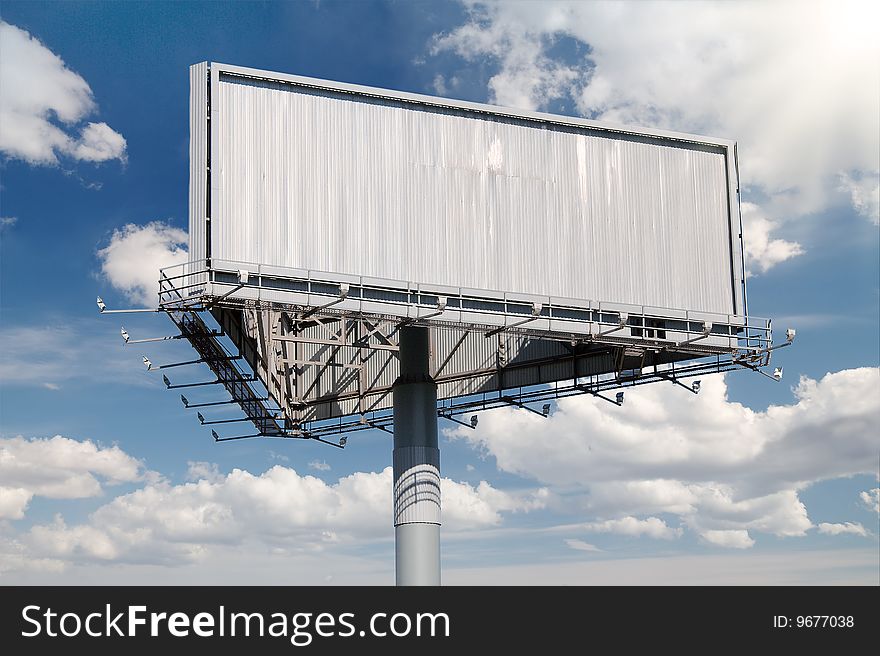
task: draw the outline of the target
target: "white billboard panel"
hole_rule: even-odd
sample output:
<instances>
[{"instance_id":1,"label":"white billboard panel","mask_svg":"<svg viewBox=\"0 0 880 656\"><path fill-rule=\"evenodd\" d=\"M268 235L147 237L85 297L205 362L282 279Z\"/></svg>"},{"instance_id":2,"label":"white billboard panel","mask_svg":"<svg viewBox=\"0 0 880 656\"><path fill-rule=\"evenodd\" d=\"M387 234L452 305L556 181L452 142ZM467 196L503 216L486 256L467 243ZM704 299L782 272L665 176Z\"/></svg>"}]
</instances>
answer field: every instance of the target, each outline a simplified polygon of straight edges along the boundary
<instances>
[{"instance_id":1,"label":"white billboard panel","mask_svg":"<svg viewBox=\"0 0 880 656\"><path fill-rule=\"evenodd\" d=\"M191 258L206 258L423 284L737 315L745 315L734 143L726 140L603 125L599 123L356 86L212 63L191 67L193 103L206 102L205 111L191 110Z\"/></svg>"}]
</instances>

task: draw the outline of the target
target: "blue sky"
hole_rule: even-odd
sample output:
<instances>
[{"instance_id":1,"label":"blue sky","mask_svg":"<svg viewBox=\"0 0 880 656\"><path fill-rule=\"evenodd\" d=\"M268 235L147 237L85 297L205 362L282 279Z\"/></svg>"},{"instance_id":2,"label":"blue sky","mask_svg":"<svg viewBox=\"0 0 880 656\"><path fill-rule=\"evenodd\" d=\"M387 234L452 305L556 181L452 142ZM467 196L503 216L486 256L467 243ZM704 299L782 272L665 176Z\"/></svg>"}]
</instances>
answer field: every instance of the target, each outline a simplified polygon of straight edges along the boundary
<instances>
[{"instance_id":1,"label":"blue sky","mask_svg":"<svg viewBox=\"0 0 880 656\"><path fill-rule=\"evenodd\" d=\"M0 195L0 436L7 459L0 469L0 581L189 581L272 582L281 568L288 583L390 583L393 577L390 507L382 504L391 449L385 432L357 437L344 452L311 444L253 441L217 446L158 379L144 372L137 347L123 347L116 318L98 317L93 300L100 293L112 307L138 304L138 291L108 269L109 247L134 234L150 239L160 260L187 226L189 64L208 60L382 87L738 138L740 148L751 313L799 330L795 346L778 353L786 375L781 385L743 371L706 382L699 398L666 387L627 393L627 416L579 398L542 423L515 411L499 410L482 417L480 430L466 435L449 424L442 443L447 521L443 549L447 582L670 582L700 575L700 582L878 582L877 476L880 465L878 175L878 54L875 39L863 33L865 4L816 4L815 16L791 18L791 8L701 4L685 15L678 6L544 3L2 3L4 79L0 81ZM53 162L22 154L28 134L27 112L47 119L70 138L49 147ZM133 337L168 334L171 326L160 316L123 318ZM184 343L145 349L156 362L193 357ZM652 446L682 440L692 455L673 462L653 453ZM88 86L67 88L46 76L67 69ZM65 124L58 110L85 98L94 103ZM583 434L585 420L607 427L607 436ZM654 406L668 409L657 426L643 418ZM531 452L523 439L549 437L549 446ZM297 499L291 509L276 508L278 494ZM43 48L63 63L27 56ZM717 428L712 417L727 417L730 426ZM580 450L590 441L601 458Z\"/></svg>"}]
</instances>

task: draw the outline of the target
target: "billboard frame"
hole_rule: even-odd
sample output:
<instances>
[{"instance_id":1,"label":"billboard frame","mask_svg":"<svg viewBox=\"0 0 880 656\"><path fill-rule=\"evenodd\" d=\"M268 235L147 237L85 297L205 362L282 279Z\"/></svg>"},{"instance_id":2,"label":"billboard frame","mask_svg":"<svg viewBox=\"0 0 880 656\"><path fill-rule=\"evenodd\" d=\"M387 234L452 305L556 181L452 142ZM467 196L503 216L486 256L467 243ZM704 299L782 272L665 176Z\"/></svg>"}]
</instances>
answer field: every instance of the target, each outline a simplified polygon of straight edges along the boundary
<instances>
[{"instance_id":1,"label":"billboard frame","mask_svg":"<svg viewBox=\"0 0 880 656\"><path fill-rule=\"evenodd\" d=\"M740 202L740 189L737 144L735 140L658 129L619 125L614 123L510 108L326 80L213 62L204 62L193 66L193 79L204 76L205 88L199 91L191 88L191 125L203 123L207 132L204 136L191 141L190 158L197 159L204 152L205 171L191 170L190 203L191 258L195 260L205 259L210 267L212 256L211 248L216 222L212 223L212 207L217 207L217 188L211 178L211 155L220 152L219 130L212 129L212 118L219 105L221 76L271 82L322 92L328 92L444 110L458 110L466 113L523 121L538 126L555 126L587 130L595 134L655 139L661 143L676 142L722 150L724 154L727 194L727 243L730 265L731 303L732 313L743 317L748 316ZM199 217L198 210L203 210L204 224ZM202 102L205 106L205 113L197 108ZM200 147L193 145L204 140Z\"/></svg>"}]
</instances>

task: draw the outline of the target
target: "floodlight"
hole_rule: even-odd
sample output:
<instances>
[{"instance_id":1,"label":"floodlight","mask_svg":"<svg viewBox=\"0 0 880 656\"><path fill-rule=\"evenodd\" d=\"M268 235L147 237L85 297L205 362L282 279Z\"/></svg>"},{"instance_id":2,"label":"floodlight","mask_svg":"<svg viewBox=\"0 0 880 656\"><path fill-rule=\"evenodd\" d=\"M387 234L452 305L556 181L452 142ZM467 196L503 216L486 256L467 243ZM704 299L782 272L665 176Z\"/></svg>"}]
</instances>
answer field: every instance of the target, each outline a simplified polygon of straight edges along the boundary
<instances>
[{"instance_id":1,"label":"floodlight","mask_svg":"<svg viewBox=\"0 0 880 656\"><path fill-rule=\"evenodd\" d=\"M703 323L703 331L702 329L703 334L708 336L711 333L713 325L710 321L706 321L704 322Z\"/></svg>"},{"instance_id":2,"label":"floodlight","mask_svg":"<svg viewBox=\"0 0 880 656\"><path fill-rule=\"evenodd\" d=\"M445 310L448 300L446 296L438 296L437 299L437 304L438 310Z\"/></svg>"},{"instance_id":3,"label":"floodlight","mask_svg":"<svg viewBox=\"0 0 880 656\"><path fill-rule=\"evenodd\" d=\"M701 386L701 382L702 381L699 380L692 382L691 387L692 391L696 394L700 393Z\"/></svg>"},{"instance_id":4,"label":"floodlight","mask_svg":"<svg viewBox=\"0 0 880 656\"><path fill-rule=\"evenodd\" d=\"M103 300L100 296L98 296L96 302L100 312L104 312L106 308L106 306Z\"/></svg>"},{"instance_id":5,"label":"floodlight","mask_svg":"<svg viewBox=\"0 0 880 656\"><path fill-rule=\"evenodd\" d=\"M616 402L618 406L623 405L624 401L624 392L621 391L616 394Z\"/></svg>"},{"instance_id":6,"label":"floodlight","mask_svg":"<svg viewBox=\"0 0 880 656\"><path fill-rule=\"evenodd\" d=\"M124 327L121 327L121 332L120 330L121 335L125 342L126 343L128 343L130 339L130 335L129 334Z\"/></svg>"},{"instance_id":7,"label":"floodlight","mask_svg":"<svg viewBox=\"0 0 880 656\"><path fill-rule=\"evenodd\" d=\"M621 326L623 326L627 324L628 320L629 317L627 312L619 312L619 322Z\"/></svg>"},{"instance_id":8,"label":"floodlight","mask_svg":"<svg viewBox=\"0 0 880 656\"><path fill-rule=\"evenodd\" d=\"M542 313L543 305L540 303L533 303L532 306L532 313L534 316L538 316Z\"/></svg>"},{"instance_id":9,"label":"floodlight","mask_svg":"<svg viewBox=\"0 0 880 656\"><path fill-rule=\"evenodd\" d=\"M180 398L182 402L185 407L188 407L189 405L188 399L183 395L181 393Z\"/></svg>"},{"instance_id":10,"label":"floodlight","mask_svg":"<svg viewBox=\"0 0 880 656\"><path fill-rule=\"evenodd\" d=\"M246 270L238 270L238 280L241 285L247 284L249 279L249 272Z\"/></svg>"},{"instance_id":11,"label":"floodlight","mask_svg":"<svg viewBox=\"0 0 880 656\"><path fill-rule=\"evenodd\" d=\"M350 286L349 283L340 283L339 288L339 294L342 299L346 298L350 290Z\"/></svg>"},{"instance_id":12,"label":"floodlight","mask_svg":"<svg viewBox=\"0 0 880 656\"><path fill-rule=\"evenodd\" d=\"M147 370L151 370L152 368L152 363L146 356L142 356L142 359L144 363L147 368Z\"/></svg>"},{"instance_id":13,"label":"floodlight","mask_svg":"<svg viewBox=\"0 0 880 656\"><path fill-rule=\"evenodd\" d=\"M476 428L479 420L477 415L472 415L470 418L470 424L472 428Z\"/></svg>"},{"instance_id":14,"label":"floodlight","mask_svg":"<svg viewBox=\"0 0 880 656\"><path fill-rule=\"evenodd\" d=\"M792 343L796 335L796 330L791 328L790 328L788 329L787 329L785 334L787 342Z\"/></svg>"},{"instance_id":15,"label":"floodlight","mask_svg":"<svg viewBox=\"0 0 880 656\"><path fill-rule=\"evenodd\" d=\"M213 431L212 429L211 433L215 441L219 442L220 440L219 436L214 429Z\"/></svg>"},{"instance_id":16,"label":"floodlight","mask_svg":"<svg viewBox=\"0 0 880 656\"><path fill-rule=\"evenodd\" d=\"M548 416L551 408L551 404L549 403L545 403L542 408L542 413L543 411L544 416Z\"/></svg>"},{"instance_id":17,"label":"floodlight","mask_svg":"<svg viewBox=\"0 0 880 656\"><path fill-rule=\"evenodd\" d=\"M345 446L347 442L347 438L346 436L342 436L339 441L339 446L343 447Z\"/></svg>"},{"instance_id":18,"label":"floodlight","mask_svg":"<svg viewBox=\"0 0 880 656\"><path fill-rule=\"evenodd\" d=\"M203 415L199 412L197 412L197 416L200 423L203 424L205 423L205 419Z\"/></svg>"},{"instance_id":19,"label":"floodlight","mask_svg":"<svg viewBox=\"0 0 880 656\"><path fill-rule=\"evenodd\" d=\"M773 378L778 381L782 379L783 375L783 369L784 368L780 367L779 368L775 368L773 374Z\"/></svg>"},{"instance_id":20,"label":"floodlight","mask_svg":"<svg viewBox=\"0 0 880 656\"><path fill-rule=\"evenodd\" d=\"M163 381L167 388L169 388L171 387L171 383L167 376L163 374L162 379L163 377Z\"/></svg>"}]
</instances>

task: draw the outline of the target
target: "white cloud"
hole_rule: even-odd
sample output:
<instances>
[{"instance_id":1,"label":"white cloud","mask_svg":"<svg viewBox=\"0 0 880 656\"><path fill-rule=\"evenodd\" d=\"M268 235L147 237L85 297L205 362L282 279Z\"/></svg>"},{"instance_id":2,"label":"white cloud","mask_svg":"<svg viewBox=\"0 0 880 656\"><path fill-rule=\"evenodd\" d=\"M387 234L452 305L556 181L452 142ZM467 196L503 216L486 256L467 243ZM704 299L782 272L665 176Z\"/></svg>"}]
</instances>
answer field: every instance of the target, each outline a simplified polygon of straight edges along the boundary
<instances>
[{"instance_id":1,"label":"white cloud","mask_svg":"<svg viewBox=\"0 0 880 656\"><path fill-rule=\"evenodd\" d=\"M0 217L0 232L7 229L11 229L18 221L18 217Z\"/></svg>"},{"instance_id":2,"label":"white cloud","mask_svg":"<svg viewBox=\"0 0 880 656\"><path fill-rule=\"evenodd\" d=\"M840 175L840 190L849 195L852 205L858 213L871 221L876 225L880 225L880 172L868 173L860 172L856 174L844 173Z\"/></svg>"},{"instance_id":3,"label":"white cloud","mask_svg":"<svg viewBox=\"0 0 880 656\"><path fill-rule=\"evenodd\" d=\"M804 536L812 526L806 508L799 498L796 490L784 490L767 495L741 499L736 498L738 491L733 485L710 484L701 486L692 486L699 498L696 512L687 516L686 520L692 528L699 532L708 529L728 530L745 528L773 534L781 537Z\"/></svg>"},{"instance_id":4,"label":"white cloud","mask_svg":"<svg viewBox=\"0 0 880 656\"><path fill-rule=\"evenodd\" d=\"M583 525L584 529L589 532L600 533L608 533L636 537L645 536L656 539L670 540L680 537L684 531L680 528L674 528L669 526L662 520L656 517L651 517L641 520L631 516L597 522L590 522Z\"/></svg>"},{"instance_id":5,"label":"white cloud","mask_svg":"<svg viewBox=\"0 0 880 656\"><path fill-rule=\"evenodd\" d=\"M0 478L6 486L26 488L36 495L54 498L72 499L99 495L102 489L98 476L110 485L141 480L144 474L142 464L116 446L103 447L89 440L80 441L58 435L51 438L40 438L28 439L21 437L0 439Z\"/></svg>"},{"instance_id":6,"label":"white cloud","mask_svg":"<svg viewBox=\"0 0 880 656\"><path fill-rule=\"evenodd\" d=\"M222 481L224 477L221 473L217 464L201 461L188 461L188 466L186 478L188 481L197 482L204 480L213 483Z\"/></svg>"},{"instance_id":7,"label":"white cloud","mask_svg":"<svg viewBox=\"0 0 880 656\"><path fill-rule=\"evenodd\" d=\"M764 273L777 264L803 254L804 250L799 243L771 237L771 232L777 228L778 224L766 218L759 206L748 202L742 202L742 213L743 240L747 275L753 275L757 273Z\"/></svg>"},{"instance_id":8,"label":"white cloud","mask_svg":"<svg viewBox=\"0 0 880 656\"><path fill-rule=\"evenodd\" d=\"M57 391L61 389L59 385L55 383L49 382L44 382L42 385L44 388L53 391Z\"/></svg>"},{"instance_id":9,"label":"white cloud","mask_svg":"<svg viewBox=\"0 0 880 656\"><path fill-rule=\"evenodd\" d=\"M708 530L701 533L701 538L708 544L727 548L744 549L751 548L755 543L746 530Z\"/></svg>"},{"instance_id":10,"label":"white cloud","mask_svg":"<svg viewBox=\"0 0 880 656\"><path fill-rule=\"evenodd\" d=\"M819 382L803 377L795 389L796 404L773 406L760 413L728 399L724 376L705 376L699 396L684 393L674 385L650 385L627 392L627 404L622 409L585 396L561 399L554 414L545 419L518 409L501 409L485 414L476 430L453 430L446 433L490 452L501 469L562 486L582 482L680 480L697 482L729 480L757 491L779 491L797 483L874 471L880 420L880 398L864 392L880 386L880 368L859 368L826 374ZM554 440L538 440L538 436L553 433Z\"/></svg>"},{"instance_id":11,"label":"white cloud","mask_svg":"<svg viewBox=\"0 0 880 656\"><path fill-rule=\"evenodd\" d=\"M875 512L880 513L880 488L874 488L869 490L860 492L859 497L865 507Z\"/></svg>"},{"instance_id":12,"label":"white cloud","mask_svg":"<svg viewBox=\"0 0 880 656\"><path fill-rule=\"evenodd\" d=\"M451 33L435 37L432 50L434 54L443 50L452 50L470 61L482 55L498 59L502 64L499 72L489 80L490 98L492 102L500 105L532 109L543 106L547 102L570 94L571 90L584 84L584 73L575 66L571 66L555 61L545 53L546 43L541 32L536 30L534 25L526 22L497 20L501 12L490 11L494 19L484 21L481 14ZM445 86L440 91L435 78L435 90L445 94Z\"/></svg>"},{"instance_id":13,"label":"white cloud","mask_svg":"<svg viewBox=\"0 0 880 656\"><path fill-rule=\"evenodd\" d=\"M319 471L329 471L332 467L324 461L319 461L316 459L309 462L308 465L309 468Z\"/></svg>"},{"instance_id":14,"label":"white cloud","mask_svg":"<svg viewBox=\"0 0 880 656\"><path fill-rule=\"evenodd\" d=\"M187 483L176 485L152 475L140 489L116 497L92 513L85 523L70 525L59 515L50 523L36 525L5 547L5 551L54 562L114 562L176 565L200 560L214 550L232 547L256 548L265 553L304 553L322 551L336 545L350 546L388 537L391 531L391 508L392 468L376 473L354 473L331 484L280 465L256 475L237 468L224 476L214 463L189 462ZM44 441L15 439L0 452L0 479L12 489L2 488L0 510L4 517L19 518L32 494L60 497L90 496L101 491L96 474L109 482L143 479L141 464L117 449L100 449L91 443L58 438ZM545 493L541 490L516 494L499 491L484 481L477 486L441 479L445 531L464 531L499 525L503 514L543 507Z\"/></svg>"},{"instance_id":15,"label":"white cloud","mask_svg":"<svg viewBox=\"0 0 880 656\"><path fill-rule=\"evenodd\" d=\"M564 541L566 545L570 548L574 550L592 552L599 552L603 551L596 546L578 539L565 539Z\"/></svg>"},{"instance_id":16,"label":"white cloud","mask_svg":"<svg viewBox=\"0 0 880 656\"><path fill-rule=\"evenodd\" d=\"M527 512L545 507L549 493L545 488L523 494L517 494L497 489L484 480L476 486L443 478L441 482L442 506L442 513L444 525L453 530L467 528L499 525L502 520L501 512Z\"/></svg>"},{"instance_id":17,"label":"white cloud","mask_svg":"<svg viewBox=\"0 0 880 656\"><path fill-rule=\"evenodd\" d=\"M796 402L757 412L729 400L723 376L704 377L700 396L683 393L673 385L652 385L627 392L627 405L621 409L585 396L559 400L556 412L545 420L521 410L501 409L485 414L476 430L454 430L447 433L494 457L499 469L537 480L553 489L566 489L568 500L599 517L668 513L680 516L684 525L698 534L713 531L754 531L783 536L802 536L813 526L797 491L817 481L875 471L880 427L880 397L864 392L880 387L880 369L864 368L828 374L819 381L803 378L795 389ZM540 439L550 433L554 440Z\"/></svg>"},{"instance_id":18,"label":"white cloud","mask_svg":"<svg viewBox=\"0 0 880 656\"><path fill-rule=\"evenodd\" d=\"M636 514L646 514L662 512L680 515L693 513L699 500L699 488L685 484L678 480L659 479L655 480L619 480L594 483L590 485L586 508L599 515L617 512Z\"/></svg>"},{"instance_id":19,"label":"white cloud","mask_svg":"<svg viewBox=\"0 0 880 656\"><path fill-rule=\"evenodd\" d=\"M154 221L142 226L129 224L113 232L109 244L98 251L102 273L113 286L125 293L131 301L154 307L157 303L159 269L183 263L188 260L187 246L188 240L187 232L160 221Z\"/></svg>"},{"instance_id":20,"label":"white cloud","mask_svg":"<svg viewBox=\"0 0 880 656\"><path fill-rule=\"evenodd\" d=\"M89 122L83 130L79 138L72 146L71 154L77 159L86 161L99 162L115 159L125 159L126 140L104 122L98 123Z\"/></svg>"},{"instance_id":21,"label":"white cloud","mask_svg":"<svg viewBox=\"0 0 880 656\"><path fill-rule=\"evenodd\" d=\"M865 528L859 523L846 522L842 523L818 523L818 529L819 533L830 535L852 534L866 537L868 534Z\"/></svg>"},{"instance_id":22,"label":"white cloud","mask_svg":"<svg viewBox=\"0 0 880 656\"><path fill-rule=\"evenodd\" d=\"M95 113L97 107L90 87L82 77L69 69L59 57L26 31L0 20L0 86L4 90L0 95L0 150L10 158L21 159L31 164L50 165L58 164L60 155L86 161L99 162L114 159L125 160L126 140L105 123L88 123L79 129L79 136L74 133L85 118Z\"/></svg>"},{"instance_id":23,"label":"white cloud","mask_svg":"<svg viewBox=\"0 0 880 656\"><path fill-rule=\"evenodd\" d=\"M877 3L820 2L803 12L797 3L645 3L513 2L465 0L470 15L464 25L434 38L433 51L453 51L468 61L491 60L499 70L488 82L490 102L530 109L545 109L552 101L571 100L583 115L617 123L674 129L737 139L745 193L760 199L766 224L752 224L752 237L764 242L748 246L767 268L802 252L796 245L772 238L767 234L782 221L819 212L846 201L876 224L880 167L880 86L877 79L880 44L873 28L880 19ZM564 61L553 55L553 46L563 37L590 45L581 59Z\"/></svg>"},{"instance_id":24,"label":"white cloud","mask_svg":"<svg viewBox=\"0 0 880 656\"><path fill-rule=\"evenodd\" d=\"M20 519L24 517L25 510L33 497L33 493L26 489L19 487L12 487L0 486L0 520L5 519Z\"/></svg>"},{"instance_id":25,"label":"white cloud","mask_svg":"<svg viewBox=\"0 0 880 656\"><path fill-rule=\"evenodd\" d=\"M102 482L111 485L142 480L145 474L141 463L115 446L103 447L89 440L81 441L59 436L48 439L26 439L22 437L0 439L0 518L20 519L32 497L37 496L59 499L73 499L97 496L103 492Z\"/></svg>"}]
</instances>

